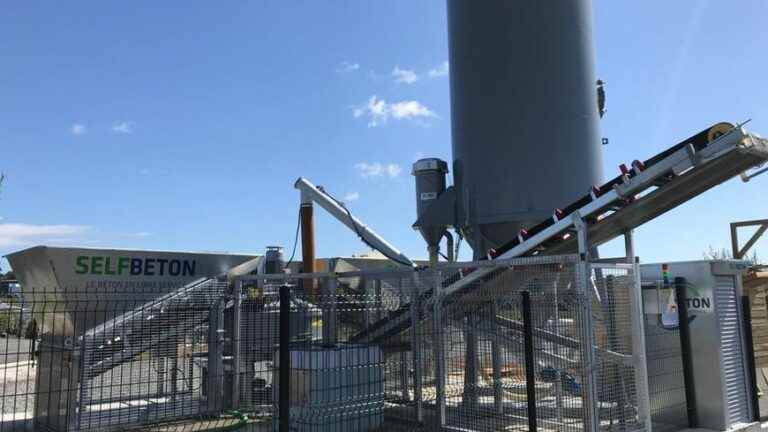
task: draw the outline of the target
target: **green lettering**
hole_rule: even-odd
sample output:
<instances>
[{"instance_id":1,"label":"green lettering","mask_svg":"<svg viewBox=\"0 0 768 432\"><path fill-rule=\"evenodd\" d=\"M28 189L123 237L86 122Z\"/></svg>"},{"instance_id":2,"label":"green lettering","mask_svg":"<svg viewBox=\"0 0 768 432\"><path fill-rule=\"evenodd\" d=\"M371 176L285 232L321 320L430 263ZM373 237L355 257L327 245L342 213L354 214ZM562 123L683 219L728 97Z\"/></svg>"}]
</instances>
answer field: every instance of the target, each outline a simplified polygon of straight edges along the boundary
<instances>
[{"instance_id":1,"label":"green lettering","mask_svg":"<svg viewBox=\"0 0 768 432\"><path fill-rule=\"evenodd\" d=\"M105 257L105 272L103 272L107 275L115 275L115 271L111 269L110 268L111 261L110 257Z\"/></svg>"},{"instance_id":2,"label":"green lettering","mask_svg":"<svg viewBox=\"0 0 768 432\"><path fill-rule=\"evenodd\" d=\"M102 271L104 257L99 257L93 256L95 257L91 257L91 274L95 274L99 275L103 274L103 269Z\"/></svg>"},{"instance_id":3,"label":"green lettering","mask_svg":"<svg viewBox=\"0 0 768 432\"><path fill-rule=\"evenodd\" d=\"M88 256L78 256L76 259L76 265L75 272L78 274L84 274L88 273L89 269L88 268Z\"/></svg>"},{"instance_id":4,"label":"green lettering","mask_svg":"<svg viewBox=\"0 0 768 432\"><path fill-rule=\"evenodd\" d=\"M118 275L122 275L125 269L126 271L128 267L129 258L123 257L119 257L118 260L117 269L117 273Z\"/></svg>"}]
</instances>

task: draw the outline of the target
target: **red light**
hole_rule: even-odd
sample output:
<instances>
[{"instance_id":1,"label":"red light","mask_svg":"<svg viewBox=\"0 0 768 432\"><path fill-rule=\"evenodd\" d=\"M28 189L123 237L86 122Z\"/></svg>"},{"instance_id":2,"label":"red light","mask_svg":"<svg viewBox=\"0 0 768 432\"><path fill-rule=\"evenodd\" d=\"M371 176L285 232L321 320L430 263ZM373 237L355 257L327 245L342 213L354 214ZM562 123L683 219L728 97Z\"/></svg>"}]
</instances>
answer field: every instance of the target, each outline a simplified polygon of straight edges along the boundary
<instances>
[{"instance_id":1,"label":"red light","mask_svg":"<svg viewBox=\"0 0 768 432\"><path fill-rule=\"evenodd\" d=\"M619 166L620 171L623 175L627 175L629 174L629 170L626 165L626 164L621 163Z\"/></svg>"}]
</instances>

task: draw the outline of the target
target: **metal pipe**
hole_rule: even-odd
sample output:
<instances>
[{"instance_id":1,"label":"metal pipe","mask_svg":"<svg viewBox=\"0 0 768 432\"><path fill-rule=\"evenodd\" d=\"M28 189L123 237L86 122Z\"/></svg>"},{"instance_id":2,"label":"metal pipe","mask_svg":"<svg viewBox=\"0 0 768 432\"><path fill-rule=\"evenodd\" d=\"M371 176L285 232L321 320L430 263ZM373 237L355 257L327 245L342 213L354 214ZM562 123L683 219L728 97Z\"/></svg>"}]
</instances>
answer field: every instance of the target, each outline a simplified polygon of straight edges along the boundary
<instances>
[{"instance_id":1,"label":"metal pipe","mask_svg":"<svg viewBox=\"0 0 768 432\"><path fill-rule=\"evenodd\" d=\"M315 235L314 222L313 205L312 201L302 193L302 201L300 207L301 241L303 266L302 273L313 273L316 271L315 264ZM314 279L308 279L301 282L305 292L310 298L314 298L317 293L317 281Z\"/></svg>"},{"instance_id":2,"label":"metal pipe","mask_svg":"<svg viewBox=\"0 0 768 432\"><path fill-rule=\"evenodd\" d=\"M427 249L428 249L429 261L430 266L434 266L438 264L439 260L439 245L429 245Z\"/></svg>"},{"instance_id":3,"label":"metal pipe","mask_svg":"<svg viewBox=\"0 0 768 432\"><path fill-rule=\"evenodd\" d=\"M454 254L454 241L453 237L450 233L450 232L446 230L443 235L446 239L447 254L447 258L449 262L455 262L456 258Z\"/></svg>"},{"instance_id":4,"label":"metal pipe","mask_svg":"<svg viewBox=\"0 0 768 432\"><path fill-rule=\"evenodd\" d=\"M410 259L351 214L335 200L306 179L300 177L295 184L295 188L300 190L302 194L302 202L309 201L316 202L332 216L359 235L365 242L388 257L395 262L401 265L415 267L415 265Z\"/></svg>"}]
</instances>

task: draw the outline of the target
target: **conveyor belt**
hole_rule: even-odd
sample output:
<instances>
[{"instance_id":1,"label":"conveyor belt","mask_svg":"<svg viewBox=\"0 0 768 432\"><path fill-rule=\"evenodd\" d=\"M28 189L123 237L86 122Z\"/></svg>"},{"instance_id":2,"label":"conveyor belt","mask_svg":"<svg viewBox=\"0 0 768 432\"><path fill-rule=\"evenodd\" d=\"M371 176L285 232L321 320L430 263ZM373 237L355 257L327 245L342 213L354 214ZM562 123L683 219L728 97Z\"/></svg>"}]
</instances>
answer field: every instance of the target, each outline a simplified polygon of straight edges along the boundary
<instances>
[{"instance_id":1,"label":"conveyor belt","mask_svg":"<svg viewBox=\"0 0 768 432\"><path fill-rule=\"evenodd\" d=\"M223 285L214 278L204 278L193 282L137 308L124 313L86 332L83 338L85 358L83 374L86 379L94 377L133 359L135 356L154 348L163 341L181 337L206 321L211 307L223 294Z\"/></svg>"},{"instance_id":2,"label":"conveyor belt","mask_svg":"<svg viewBox=\"0 0 768 432\"><path fill-rule=\"evenodd\" d=\"M540 254L551 255L575 250L576 236L568 235L574 228L574 217L580 217L587 225L590 245L595 246L606 242L670 210L733 177L768 160L768 140L746 132L742 128L726 123L718 123L675 145L643 162L634 161L631 169L621 166L622 174L599 187L594 187L590 193L561 209L555 209L552 216L520 234L495 252L494 257L503 259ZM353 341L379 342L396 335L407 329L411 325L410 305L404 305L400 310L353 337ZM471 289L473 282L481 281L496 270L489 268L481 268L463 278L444 283L444 295L460 295ZM423 293L421 317L430 304L432 291L428 290Z\"/></svg>"}]
</instances>

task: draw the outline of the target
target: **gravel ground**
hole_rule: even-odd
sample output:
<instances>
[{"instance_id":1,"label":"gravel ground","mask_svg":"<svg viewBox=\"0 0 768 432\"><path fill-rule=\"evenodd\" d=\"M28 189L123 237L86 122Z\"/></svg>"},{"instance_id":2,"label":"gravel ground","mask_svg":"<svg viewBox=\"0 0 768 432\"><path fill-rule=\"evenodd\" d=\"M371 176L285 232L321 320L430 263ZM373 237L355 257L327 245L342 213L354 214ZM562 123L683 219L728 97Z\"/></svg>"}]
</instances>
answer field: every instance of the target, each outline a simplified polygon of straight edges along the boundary
<instances>
[{"instance_id":1,"label":"gravel ground","mask_svg":"<svg viewBox=\"0 0 768 432\"><path fill-rule=\"evenodd\" d=\"M35 381L36 368L27 362L23 362L15 365L6 363L4 367L0 365L0 413L5 414L24 412L32 412L34 403Z\"/></svg>"},{"instance_id":2,"label":"gravel ground","mask_svg":"<svg viewBox=\"0 0 768 432\"><path fill-rule=\"evenodd\" d=\"M4 337L0 337L0 364L7 363L12 363L29 360L29 353L31 342L30 340L20 338L13 336L7 335Z\"/></svg>"}]
</instances>

